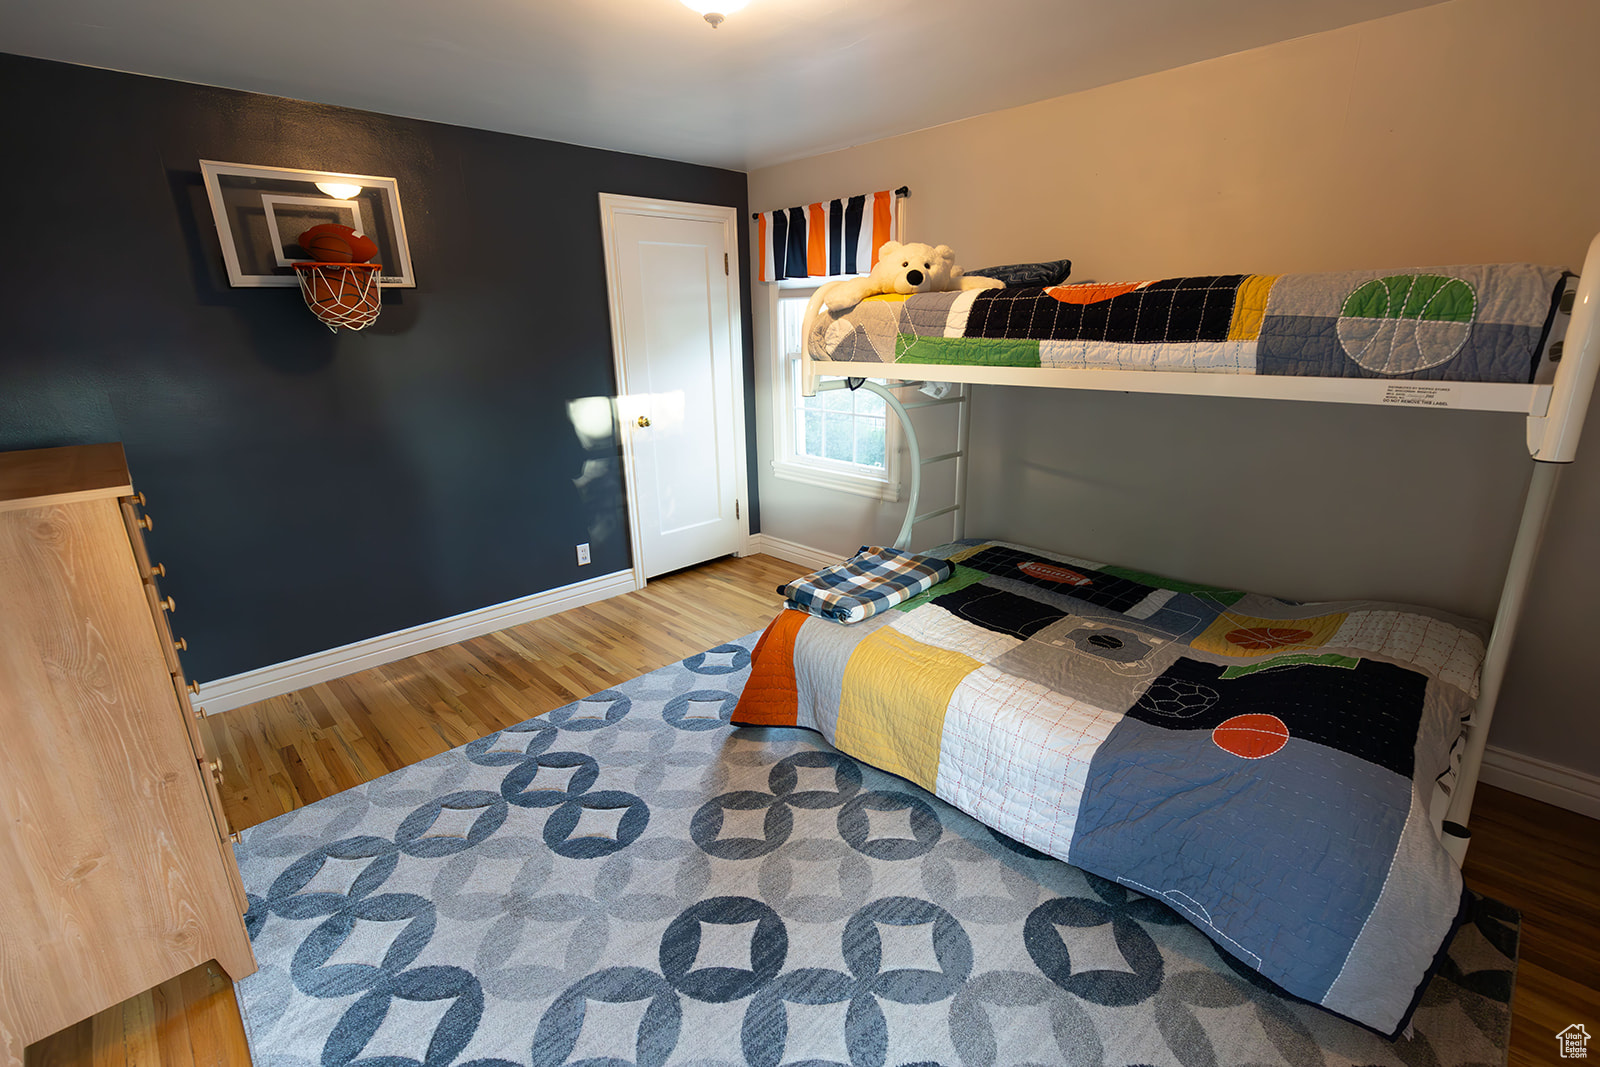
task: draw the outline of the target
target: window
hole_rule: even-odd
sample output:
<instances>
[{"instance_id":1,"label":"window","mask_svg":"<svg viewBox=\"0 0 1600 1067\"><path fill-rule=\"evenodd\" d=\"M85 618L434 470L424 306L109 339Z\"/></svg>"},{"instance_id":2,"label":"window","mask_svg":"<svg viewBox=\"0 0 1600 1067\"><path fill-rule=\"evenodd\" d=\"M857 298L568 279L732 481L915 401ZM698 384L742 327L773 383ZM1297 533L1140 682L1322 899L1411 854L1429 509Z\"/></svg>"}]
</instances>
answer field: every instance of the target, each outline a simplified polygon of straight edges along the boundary
<instances>
[{"instance_id":1,"label":"window","mask_svg":"<svg viewBox=\"0 0 1600 1067\"><path fill-rule=\"evenodd\" d=\"M777 477L893 501L899 498L898 426L881 397L863 390L820 391L810 399L801 395L801 369L802 321L813 289L779 291L776 301L775 391L777 439L773 469ZM885 379L871 379L884 385Z\"/></svg>"}]
</instances>

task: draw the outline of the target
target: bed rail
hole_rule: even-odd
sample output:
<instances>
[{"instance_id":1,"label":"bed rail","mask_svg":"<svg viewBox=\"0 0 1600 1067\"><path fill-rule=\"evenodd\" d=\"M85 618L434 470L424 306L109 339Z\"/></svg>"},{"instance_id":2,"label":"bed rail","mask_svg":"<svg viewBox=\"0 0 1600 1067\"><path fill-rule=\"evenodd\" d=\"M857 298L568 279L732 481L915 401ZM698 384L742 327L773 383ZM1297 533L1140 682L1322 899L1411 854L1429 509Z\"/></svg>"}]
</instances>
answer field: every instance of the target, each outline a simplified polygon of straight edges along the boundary
<instances>
[{"instance_id":1,"label":"bed rail","mask_svg":"<svg viewBox=\"0 0 1600 1067\"><path fill-rule=\"evenodd\" d=\"M1533 458L1541 462L1564 463L1573 461L1600 366L1600 235L1595 235L1589 246L1572 306L1548 405L1543 414L1531 414L1528 423L1528 447Z\"/></svg>"},{"instance_id":2,"label":"bed rail","mask_svg":"<svg viewBox=\"0 0 1600 1067\"><path fill-rule=\"evenodd\" d=\"M1470 841L1469 816L1480 774L1493 716L1557 486L1564 466L1574 460L1600 364L1600 238L1597 234L1589 246L1564 339L1547 413L1528 418L1528 447L1535 462L1493 626L1480 672L1478 701L1467 732L1467 743L1455 789L1445 819L1445 846L1460 863Z\"/></svg>"}]
</instances>

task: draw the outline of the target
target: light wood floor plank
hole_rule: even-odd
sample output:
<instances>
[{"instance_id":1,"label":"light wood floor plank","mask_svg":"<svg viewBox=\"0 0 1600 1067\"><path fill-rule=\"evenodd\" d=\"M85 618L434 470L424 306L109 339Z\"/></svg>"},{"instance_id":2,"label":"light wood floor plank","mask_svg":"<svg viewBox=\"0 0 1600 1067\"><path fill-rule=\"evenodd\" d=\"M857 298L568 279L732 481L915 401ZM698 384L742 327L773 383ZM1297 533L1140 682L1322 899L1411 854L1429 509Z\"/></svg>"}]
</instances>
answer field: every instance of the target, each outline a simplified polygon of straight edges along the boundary
<instances>
[{"instance_id":1,"label":"light wood floor plank","mask_svg":"<svg viewBox=\"0 0 1600 1067\"><path fill-rule=\"evenodd\" d=\"M718 562L651 581L645 589L335 680L210 718L203 725L207 743L225 765L223 801L233 827L239 830L764 627L782 604L774 588L808 569L762 555ZM1477 795L1466 875L1473 888L1524 910L1510 1062L1515 1066L1557 1063L1554 1034L1574 1021L1600 1031L1600 822L1485 785ZM29 1067L241 1067L249 1061L233 989L214 967L201 967L29 1048Z\"/></svg>"}]
</instances>

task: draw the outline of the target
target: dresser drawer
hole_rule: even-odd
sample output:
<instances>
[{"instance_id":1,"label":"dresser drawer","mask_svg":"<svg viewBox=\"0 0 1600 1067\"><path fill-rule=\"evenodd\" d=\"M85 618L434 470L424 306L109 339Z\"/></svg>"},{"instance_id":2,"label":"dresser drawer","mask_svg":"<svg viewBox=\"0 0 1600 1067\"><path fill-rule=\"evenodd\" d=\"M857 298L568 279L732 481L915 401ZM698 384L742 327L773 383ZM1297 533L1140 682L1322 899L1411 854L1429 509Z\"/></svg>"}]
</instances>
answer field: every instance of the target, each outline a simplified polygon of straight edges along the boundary
<instances>
[{"instance_id":1,"label":"dresser drawer","mask_svg":"<svg viewBox=\"0 0 1600 1067\"><path fill-rule=\"evenodd\" d=\"M219 789L221 774L221 761L200 759L196 764L208 798L213 821L217 832L217 842L224 860L223 865L230 876L230 886L233 897L241 915L248 910L249 904L232 847L233 835L222 802Z\"/></svg>"},{"instance_id":2,"label":"dresser drawer","mask_svg":"<svg viewBox=\"0 0 1600 1067\"><path fill-rule=\"evenodd\" d=\"M204 715L203 710L195 707L190 698L190 690L181 675L173 674L171 678L177 702L187 725L190 741L195 757L202 762L208 761L209 756L200 727L200 722Z\"/></svg>"},{"instance_id":3,"label":"dresser drawer","mask_svg":"<svg viewBox=\"0 0 1600 1067\"><path fill-rule=\"evenodd\" d=\"M171 672L182 678L183 671L178 652L187 648L187 642L175 639L168 616L177 607L170 596L162 597L157 579L166 575L165 565L152 563L143 535L153 522L148 514L141 515L139 509L143 502L142 493L118 500L137 567L148 593L151 611L161 639L162 651Z\"/></svg>"}]
</instances>

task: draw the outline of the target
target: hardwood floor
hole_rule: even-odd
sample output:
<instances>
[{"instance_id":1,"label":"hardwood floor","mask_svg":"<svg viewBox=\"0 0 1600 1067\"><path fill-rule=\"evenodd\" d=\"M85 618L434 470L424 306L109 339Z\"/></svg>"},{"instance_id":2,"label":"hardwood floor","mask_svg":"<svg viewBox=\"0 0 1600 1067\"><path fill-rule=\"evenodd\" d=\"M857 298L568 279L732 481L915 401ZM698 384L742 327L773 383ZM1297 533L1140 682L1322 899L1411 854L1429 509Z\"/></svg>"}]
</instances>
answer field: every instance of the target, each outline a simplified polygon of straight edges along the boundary
<instances>
[{"instance_id":1,"label":"hardwood floor","mask_svg":"<svg viewBox=\"0 0 1600 1067\"><path fill-rule=\"evenodd\" d=\"M1559 1062L1555 1035L1576 1022L1600 1038L1600 821L1501 789L1481 785L1474 799L1472 823L1473 836L1464 870L1469 887L1521 909L1522 921L1509 1063L1514 1067ZM1600 1042L1590 1056L1600 1056Z\"/></svg>"},{"instance_id":2,"label":"hardwood floor","mask_svg":"<svg viewBox=\"0 0 1600 1067\"><path fill-rule=\"evenodd\" d=\"M760 555L720 561L652 581L645 589L211 717L204 726L208 744L224 764L224 803L235 830L247 827L765 626L781 605L774 588L808 569ZM1477 794L1466 874L1472 887L1524 911L1510 1061L1515 1067L1556 1062L1555 1033L1578 1021L1600 1037L1600 822L1486 785ZM231 1067L249 1062L233 990L213 967L201 967L28 1048L30 1067Z\"/></svg>"},{"instance_id":3,"label":"hardwood floor","mask_svg":"<svg viewBox=\"0 0 1600 1067\"><path fill-rule=\"evenodd\" d=\"M652 580L645 589L381 666L206 719L206 745L224 764L223 801L233 829L243 829L709 648L766 626L782 605L775 588L810 569L760 555L721 561Z\"/></svg>"}]
</instances>

